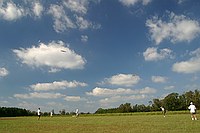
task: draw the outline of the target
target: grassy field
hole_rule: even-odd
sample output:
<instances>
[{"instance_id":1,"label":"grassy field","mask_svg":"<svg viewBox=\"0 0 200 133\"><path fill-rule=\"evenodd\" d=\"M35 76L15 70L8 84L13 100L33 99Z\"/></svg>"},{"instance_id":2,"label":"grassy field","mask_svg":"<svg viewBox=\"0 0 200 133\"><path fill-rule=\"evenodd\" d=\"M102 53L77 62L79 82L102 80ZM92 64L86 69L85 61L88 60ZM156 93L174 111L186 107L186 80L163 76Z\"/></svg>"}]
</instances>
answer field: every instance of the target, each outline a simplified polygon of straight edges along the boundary
<instances>
[{"instance_id":1,"label":"grassy field","mask_svg":"<svg viewBox=\"0 0 200 133\"><path fill-rule=\"evenodd\" d=\"M102 116L98 115L80 116L79 118L71 117L52 117L54 118L47 117L43 117L39 120L37 120L37 117L20 117L4 118L0 118L0 133L200 133L200 120L194 121L190 120L190 114L168 114L165 118L161 115L152 115L140 113L139 114L119 115L121 114L115 115L108 115Z\"/></svg>"}]
</instances>

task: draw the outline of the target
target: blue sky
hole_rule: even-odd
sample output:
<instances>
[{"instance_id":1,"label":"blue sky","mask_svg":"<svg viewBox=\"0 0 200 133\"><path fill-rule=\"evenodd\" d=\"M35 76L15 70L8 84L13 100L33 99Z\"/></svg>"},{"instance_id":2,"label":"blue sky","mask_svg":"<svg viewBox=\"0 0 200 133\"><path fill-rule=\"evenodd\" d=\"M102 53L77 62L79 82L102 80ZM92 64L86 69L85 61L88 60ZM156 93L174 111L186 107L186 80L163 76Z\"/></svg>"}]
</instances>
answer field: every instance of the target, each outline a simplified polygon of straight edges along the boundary
<instances>
[{"instance_id":1,"label":"blue sky","mask_svg":"<svg viewBox=\"0 0 200 133\"><path fill-rule=\"evenodd\" d=\"M192 90L199 89L200 67L200 50L199 46L200 38L200 17L199 13L200 5L200 1L196 0L154 0L47 0L49 1L39 0L0 0L0 106L15 107L25 108L33 111L40 107L42 111L50 111L53 109L57 112L62 109L71 112L78 108L82 112L94 112L99 108L113 108L127 102L133 104L143 104L147 105L149 101L155 98L164 98L168 93L176 92L181 94L187 91Z\"/></svg>"}]
</instances>

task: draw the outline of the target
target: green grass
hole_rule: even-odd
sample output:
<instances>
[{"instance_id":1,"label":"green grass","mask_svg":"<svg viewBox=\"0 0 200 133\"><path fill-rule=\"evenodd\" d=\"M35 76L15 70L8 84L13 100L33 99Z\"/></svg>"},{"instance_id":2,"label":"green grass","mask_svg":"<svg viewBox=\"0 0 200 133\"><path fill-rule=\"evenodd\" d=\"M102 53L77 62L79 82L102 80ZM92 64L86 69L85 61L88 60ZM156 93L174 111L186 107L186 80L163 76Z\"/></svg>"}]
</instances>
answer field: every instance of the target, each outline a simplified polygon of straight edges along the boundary
<instances>
[{"instance_id":1,"label":"green grass","mask_svg":"<svg viewBox=\"0 0 200 133\"><path fill-rule=\"evenodd\" d=\"M54 118L46 117L42 117L38 122L37 117L20 117L4 118L0 118L0 133L200 133L200 120L192 121L189 113L185 114L174 113L169 113L165 118L161 115L156 115L152 113L151 115L148 113L134 113L132 114L128 114L106 115L105 116L95 115L81 116L77 119L74 117L52 117Z\"/></svg>"}]
</instances>

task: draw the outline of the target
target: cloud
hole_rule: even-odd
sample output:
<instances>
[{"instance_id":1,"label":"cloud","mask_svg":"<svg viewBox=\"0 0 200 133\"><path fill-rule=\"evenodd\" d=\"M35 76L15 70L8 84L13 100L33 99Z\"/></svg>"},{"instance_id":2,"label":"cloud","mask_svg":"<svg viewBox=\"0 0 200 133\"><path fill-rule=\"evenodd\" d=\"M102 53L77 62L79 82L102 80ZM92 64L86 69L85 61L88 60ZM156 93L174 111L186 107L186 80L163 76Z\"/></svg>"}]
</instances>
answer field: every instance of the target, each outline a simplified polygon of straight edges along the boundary
<instances>
[{"instance_id":1,"label":"cloud","mask_svg":"<svg viewBox=\"0 0 200 133\"><path fill-rule=\"evenodd\" d=\"M98 96L107 96L118 95L122 95L126 94L135 93L135 91L134 90L121 88L115 89L101 88L97 87L93 89L92 92L88 92L86 93L87 95Z\"/></svg>"},{"instance_id":2,"label":"cloud","mask_svg":"<svg viewBox=\"0 0 200 133\"><path fill-rule=\"evenodd\" d=\"M166 48L164 49L160 49L158 52L158 48L152 47L148 48L147 48L145 52L143 52L144 59L147 61L155 61L162 60L169 57L169 58L173 58L172 53L171 55L172 51L172 50Z\"/></svg>"},{"instance_id":3,"label":"cloud","mask_svg":"<svg viewBox=\"0 0 200 133\"><path fill-rule=\"evenodd\" d=\"M53 16L54 24L54 26L53 26L56 32L63 32L67 30L68 28L72 29L71 28L73 29L77 27L76 26L70 18L70 17L66 15L64 8L61 4L60 6L58 5L51 5L49 11L47 12Z\"/></svg>"},{"instance_id":4,"label":"cloud","mask_svg":"<svg viewBox=\"0 0 200 133\"><path fill-rule=\"evenodd\" d=\"M77 87L81 86L79 87L84 87L88 85L85 83L80 82L76 81L69 82L64 80L65 81L59 81L61 82L55 81L51 83L38 83L30 86L30 88L34 90L35 91L43 91L58 90L68 88L73 88Z\"/></svg>"},{"instance_id":5,"label":"cloud","mask_svg":"<svg viewBox=\"0 0 200 133\"><path fill-rule=\"evenodd\" d=\"M101 26L99 24L95 24L86 19L85 17L87 14L87 13L89 2L88 0L81 0L83 1L77 0L67 0L62 3L62 5L58 5L52 4L49 9L47 13L53 16L54 24L54 30L59 33L66 31L70 29L76 29L85 30L90 28L95 29L99 29Z\"/></svg>"},{"instance_id":6,"label":"cloud","mask_svg":"<svg viewBox=\"0 0 200 133\"><path fill-rule=\"evenodd\" d=\"M24 49L25 48L18 49L14 49L13 51L22 63L32 67L48 67L52 70L53 69L61 70L59 69L83 69L85 64L86 64L86 60L80 55L77 54L72 50L70 48L66 47L65 46L64 42L60 41L54 42L56 41L53 41L48 44L40 43L38 47L33 46L32 48L28 48Z\"/></svg>"},{"instance_id":7,"label":"cloud","mask_svg":"<svg viewBox=\"0 0 200 133\"><path fill-rule=\"evenodd\" d=\"M142 94L143 95L138 95L124 96L112 96L108 98L101 99L99 102L100 102L101 106L109 106L107 107L112 106L110 104L119 102L122 103L133 100L139 100L147 98L146 97L146 95Z\"/></svg>"},{"instance_id":8,"label":"cloud","mask_svg":"<svg viewBox=\"0 0 200 133\"><path fill-rule=\"evenodd\" d=\"M83 42L87 42L88 40L88 36L86 35L81 35L81 41Z\"/></svg>"},{"instance_id":9,"label":"cloud","mask_svg":"<svg viewBox=\"0 0 200 133\"><path fill-rule=\"evenodd\" d=\"M86 95L88 95L96 97L103 97L103 99L100 99L99 102L101 105L102 106L109 106L109 107L113 105L113 103L116 103L121 102L119 103L127 102L133 100L139 100L144 99L148 97L148 95L153 94L157 92L156 89L148 87L146 87L142 89L135 90L131 89L127 89L121 88L116 89L102 88L96 87L90 92L86 92Z\"/></svg>"},{"instance_id":10,"label":"cloud","mask_svg":"<svg viewBox=\"0 0 200 133\"><path fill-rule=\"evenodd\" d=\"M191 52L190 55L192 56L194 57L192 57L187 61L175 62L177 63L173 64L172 69L174 72L183 73L187 73L185 74L192 73L200 72L200 66L199 68L200 64L200 48L196 49L196 50Z\"/></svg>"},{"instance_id":11,"label":"cloud","mask_svg":"<svg viewBox=\"0 0 200 133\"><path fill-rule=\"evenodd\" d=\"M80 29L82 30L87 29L90 27L92 27L92 23L85 19L81 16L77 16L75 17L76 19L76 24L79 28Z\"/></svg>"},{"instance_id":12,"label":"cloud","mask_svg":"<svg viewBox=\"0 0 200 133\"><path fill-rule=\"evenodd\" d=\"M153 0L119 0L119 3L120 1L123 5L128 6L134 6L135 4L140 2L144 5L150 4L149 3Z\"/></svg>"},{"instance_id":13,"label":"cloud","mask_svg":"<svg viewBox=\"0 0 200 133\"><path fill-rule=\"evenodd\" d=\"M34 15L35 13L35 16L40 18L42 15L42 13L44 9L42 4L38 2L34 2L36 3L33 3L33 10L32 8Z\"/></svg>"},{"instance_id":14,"label":"cloud","mask_svg":"<svg viewBox=\"0 0 200 133\"><path fill-rule=\"evenodd\" d=\"M44 10L44 8L42 4L37 0L23 0L23 1L19 3L21 4L17 3L17 4L12 1L13 0L7 1L4 0L0 2L0 18L1 18L7 21L15 21L21 18L30 15L28 16L39 18L41 17Z\"/></svg>"},{"instance_id":15,"label":"cloud","mask_svg":"<svg viewBox=\"0 0 200 133\"><path fill-rule=\"evenodd\" d=\"M165 83L167 81L167 77L157 76L152 76L151 78L152 82L157 83Z\"/></svg>"},{"instance_id":16,"label":"cloud","mask_svg":"<svg viewBox=\"0 0 200 133\"><path fill-rule=\"evenodd\" d=\"M108 84L122 86L132 86L136 84L140 81L140 77L136 75L132 74L117 74L119 75L115 75L109 78L106 78L104 82L101 83L104 84Z\"/></svg>"},{"instance_id":17,"label":"cloud","mask_svg":"<svg viewBox=\"0 0 200 133\"><path fill-rule=\"evenodd\" d=\"M154 40L157 45L161 43L164 39L168 39L173 43L181 42L185 41L189 42L199 35L200 31L200 26L198 21L190 19L183 15L178 16L172 12L171 12L168 17L168 21L164 21L156 16L152 17L154 18L149 19L146 21L146 25L149 29L149 32L151 36L151 39Z\"/></svg>"},{"instance_id":18,"label":"cloud","mask_svg":"<svg viewBox=\"0 0 200 133\"><path fill-rule=\"evenodd\" d=\"M0 5L0 18L4 18L2 19L9 21L13 21L18 19L24 16L25 14L25 12L23 8L19 6L18 7L15 3L11 2L7 2L5 6L4 2L3 1Z\"/></svg>"},{"instance_id":19,"label":"cloud","mask_svg":"<svg viewBox=\"0 0 200 133\"><path fill-rule=\"evenodd\" d=\"M2 67L1 69L0 67L0 77L4 77L8 75L9 73L9 72L6 68Z\"/></svg>"},{"instance_id":20,"label":"cloud","mask_svg":"<svg viewBox=\"0 0 200 133\"><path fill-rule=\"evenodd\" d=\"M102 26L100 24L96 24L92 22L87 19L87 14L90 2L91 3L99 3L99 1L78 0L68 0L64 1L64 0L59 4L51 4L50 2L50 6L45 11L44 7L40 1L41 0L22 0L22 2L16 4L16 1L14 4L13 0L7 1L4 0L0 1L0 20L1 18L7 21L14 21L19 19L25 16L29 16L33 18L41 18L43 14L46 15L51 15L53 19L53 26L54 30L58 33L62 33L63 32L71 30L69 29L74 29L85 30L90 28L93 29L98 29Z\"/></svg>"},{"instance_id":21,"label":"cloud","mask_svg":"<svg viewBox=\"0 0 200 133\"><path fill-rule=\"evenodd\" d=\"M65 95L58 93L44 93L32 92L34 93L22 94L14 94L15 99L16 98L25 99L32 99L36 98L43 99L55 99L60 98L65 96Z\"/></svg>"},{"instance_id":22,"label":"cloud","mask_svg":"<svg viewBox=\"0 0 200 133\"><path fill-rule=\"evenodd\" d=\"M127 89L121 88L115 89L101 88L97 87L93 89L92 92L86 92L87 95L98 96L109 96L124 95L139 94L151 94L156 92L156 90L154 88L146 87L142 89L138 90Z\"/></svg>"},{"instance_id":23,"label":"cloud","mask_svg":"<svg viewBox=\"0 0 200 133\"><path fill-rule=\"evenodd\" d=\"M138 90L139 94L153 94L157 92L157 90L153 88L149 87L146 87L140 90Z\"/></svg>"},{"instance_id":24,"label":"cloud","mask_svg":"<svg viewBox=\"0 0 200 133\"><path fill-rule=\"evenodd\" d=\"M66 0L65 2L64 0L64 5L73 12L81 14L86 14L88 9L89 1L87 0Z\"/></svg>"},{"instance_id":25,"label":"cloud","mask_svg":"<svg viewBox=\"0 0 200 133\"><path fill-rule=\"evenodd\" d=\"M1 99L0 103L1 107L4 106L8 106L9 102L5 100L3 102Z\"/></svg>"},{"instance_id":26,"label":"cloud","mask_svg":"<svg viewBox=\"0 0 200 133\"><path fill-rule=\"evenodd\" d=\"M66 96L64 99L64 100L69 101L76 102L81 100L81 97L79 96Z\"/></svg>"},{"instance_id":27,"label":"cloud","mask_svg":"<svg viewBox=\"0 0 200 133\"><path fill-rule=\"evenodd\" d=\"M187 0L177 0L178 4L181 4L185 2Z\"/></svg>"}]
</instances>

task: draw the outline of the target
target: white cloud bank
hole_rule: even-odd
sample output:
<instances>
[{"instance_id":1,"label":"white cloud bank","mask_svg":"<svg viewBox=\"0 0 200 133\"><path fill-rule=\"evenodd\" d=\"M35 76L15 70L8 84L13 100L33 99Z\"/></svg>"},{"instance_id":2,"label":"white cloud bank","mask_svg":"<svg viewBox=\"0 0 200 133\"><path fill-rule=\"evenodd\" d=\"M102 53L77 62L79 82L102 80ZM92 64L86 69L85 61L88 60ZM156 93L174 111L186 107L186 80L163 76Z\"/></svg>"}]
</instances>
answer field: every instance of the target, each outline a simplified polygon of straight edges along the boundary
<instances>
[{"instance_id":1,"label":"white cloud bank","mask_svg":"<svg viewBox=\"0 0 200 133\"><path fill-rule=\"evenodd\" d=\"M96 87L90 92L86 92L86 95L97 97L103 98L99 100L99 102L101 105L102 106L112 106L110 105L114 103L118 103L129 102L135 100L141 100L146 98L151 94L153 94L157 92L157 90L153 88L147 87L146 87L142 89L135 90L131 89L127 89L121 88L116 89L102 88Z\"/></svg>"},{"instance_id":2,"label":"white cloud bank","mask_svg":"<svg viewBox=\"0 0 200 133\"><path fill-rule=\"evenodd\" d=\"M83 87L87 86L87 84L82 82L74 81L71 82L67 81L59 81L61 82L57 81L55 81L51 83L38 83L30 86L31 89L35 91L43 91L58 90L68 88L73 88L77 87L81 86L79 87Z\"/></svg>"},{"instance_id":3,"label":"white cloud bank","mask_svg":"<svg viewBox=\"0 0 200 133\"><path fill-rule=\"evenodd\" d=\"M22 63L32 67L48 67L50 68L50 72L53 72L60 71L60 69L83 69L85 64L86 64L86 60L80 55L76 54L74 51L67 47L65 47L65 43L61 41L53 41L48 44L40 43L38 47L33 46L32 48L28 48L24 49L25 48L18 49L14 49L13 51Z\"/></svg>"},{"instance_id":4,"label":"white cloud bank","mask_svg":"<svg viewBox=\"0 0 200 133\"><path fill-rule=\"evenodd\" d=\"M162 60L166 58L173 58L172 54L172 50L166 48L164 49L160 49L158 52L158 48L152 47L148 48L147 48L145 52L143 52L144 59L147 61L155 61Z\"/></svg>"},{"instance_id":5,"label":"white cloud bank","mask_svg":"<svg viewBox=\"0 0 200 133\"><path fill-rule=\"evenodd\" d=\"M120 86L132 86L136 84L140 81L140 77L138 75L130 74L117 74L119 75L115 75L109 78L105 78L104 82L101 84L108 84Z\"/></svg>"},{"instance_id":6,"label":"white cloud bank","mask_svg":"<svg viewBox=\"0 0 200 133\"><path fill-rule=\"evenodd\" d=\"M119 3L120 1L123 5L128 6L134 6L135 4L140 2L144 5L150 4L149 3L153 0L119 0Z\"/></svg>"},{"instance_id":7,"label":"white cloud bank","mask_svg":"<svg viewBox=\"0 0 200 133\"><path fill-rule=\"evenodd\" d=\"M98 29L102 26L100 25L90 21L86 16L88 11L89 5L91 3L98 3L98 1L80 0L64 0L59 3L55 4L50 4L50 6L45 8L41 1L39 0L21 0L20 3L13 0L5 1L7 0L0 0L0 19L2 19L8 21L15 21L22 18L23 17L29 16L32 18L42 18L43 15L50 15L53 19L53 26L54 30L58 33L63 33L61 32L67 31L71 29L76 29L83 30L91 28L92 29Z\"/></svg>"},{"instance_id":8,"label":"white cloud bank","mask_svg":"<svg viewBox=\"0 0 200 133\"><path fill-rule=\"evenodd\" d=\"M140 94L151 94L156 92L156 89L148 87L142 88L144 89L136 90L128 89L120 88L116 89L102 88L97 87L95 88L90 92L86 92L87 95L98 96L112 96L121 95L125 95Z\"/></svg>"},{"instance_id":9,"label":"white cloud bank","mask_svg":"<svg viewBox=\"0 0 200 133\"><path fill-rule=\"evenodd\" d=\"M192 57L188 60L186 61L176 62L174 65L173 63L172 69L174 72L183 73L187 73L185 74L192 73L200 72L200 48L196 49L196 50L191 52L190 55L194 57Z\"/></svg>"},{"instance_id":10,"label":"white cloud bank","mask_svg":"<svg viewBox=\"0 0 200 133\"><path fill-rule=\"evenodd\" d=\"M164 39L168 39L173 43L186 41L189 42L199 35L200 31L200 26L198 21L190 19L183 15L177 15L172 12L171 12L168 17L169 17L168 21L164 21L156 16L152 17L154 18L149 19L146 21L146 25L149 29L149 32L151 36L151 39L154 40L157 45L161 43Z\"/></svg>"},{"instance_id":11,"label":"white cloud bank","mask_svg":"<svg viewBox=\"0 0 200 133\"><path fill-rule=\"evenodd\" d=\"M46 93L32 92L33 93L25 94L14 94L14 97L22 99L31 99L35 98L44 99L55 99L64 97L66 95L64 95L60 93Z\"/></svg>"},{"instance_id":12,"label":"white cloud bank","mask_svg":"<svg viewBox=\"0 0 200 133\"><path fill-rule=\"evenodd\" d=\"M18 6L14 3L12 2L8 2L4 5L3 6L3 2L0 2L1 3L0 6L0 18L3 18L4 20L11 21L16 20L24 16L25 15L25 11L22 7Z\"/></svg>"},{"instance_id":13,"label":"white cloud bank","mask_svg":"<svg viewBox=\"0 0 200 133\"><path fill-rule=\"evenodd\" d=\"M111 104L119 102L122 103L124 103L128 101L139 100L145 99L146 97L146 95L142 94L143 95L138 95L124 96L115 96L107 98L106 98L99 100L100 105L102 106L109 107L110 109Z\"/></svg>"},{"instance_id":14,"label":"white cloud bank","mask_svg":"<svg viewBox=\"0 0 200 133\"><path fill-rule=\"evenodd\" d=\"M70 29L78 29L83 30L91 28L94 29L99 29L101 26L92 22L91 22L85 17L87 13L89 4L90 2L87 0L66 0L68 1L63 1L62 5L58 5L54 4L51 5L48 11L48 14L52 15L54 22L54 30L59 33L62 32L66 31ZM70 11L72 12L69 12Z\"/></svg>"},{"instance_id":15,"label":"white cloud bank","mask_svg":"<svg viewBox=\"0 0 200 133\"><path fill-rule=\"evenodd\" d=\"M10 0L11 1L9 1L4 0L0 1L0 18L1 18L7 21L16 21L16 20L29 15L29 16L34 17L40 18L41 17L44 10L44 8L42 4L37 0L26 0L22 1L25 2L21 5L15 3L13 3L17 1L14 1Z\"/></svg>"},{"instance_id":16,"label":"white cloud bank","mask_svg":"<svg viewBox=\"0 0 200 133\"><path fill-rule=\"evenodd\" d=\"M32 10L35 16L40 18L42 15L43 10L44 12L44 8L42 4L38 2L37 2L33 3L33 5Z\"/></svg>"}]
</instances>

